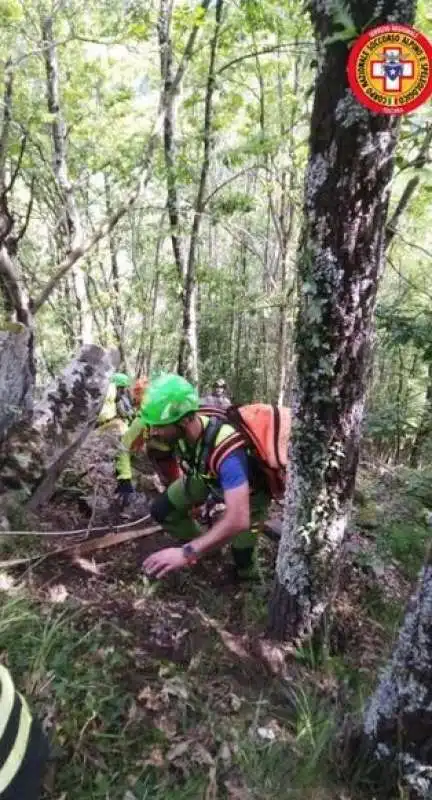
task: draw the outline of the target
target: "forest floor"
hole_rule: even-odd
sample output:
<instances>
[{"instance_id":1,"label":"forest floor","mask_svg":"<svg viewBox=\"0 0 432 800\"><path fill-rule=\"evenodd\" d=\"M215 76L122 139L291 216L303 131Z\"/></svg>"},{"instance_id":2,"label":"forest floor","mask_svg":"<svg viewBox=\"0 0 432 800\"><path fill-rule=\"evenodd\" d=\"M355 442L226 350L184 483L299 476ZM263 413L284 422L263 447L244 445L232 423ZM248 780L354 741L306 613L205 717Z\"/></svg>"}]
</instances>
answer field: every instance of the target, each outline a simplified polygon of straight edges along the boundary
<instances>
[{"instance_id":1,"label":"forest floor","mask_svg":"<svg viewBox=\"0 0 432 800\"><path fill-rule=\"evenodd\" d=\"M193 569L159 582L149 582L140 570L144 555L170 542L163 533L108 549L78 563L49 558L31 567L0 570L0 658L10 665L20 688L29 696L53 742L57 757L48 779L45 797L51 800L239 800L256 799L351 800L379 796L369 788L362 768L345 773L342 724L349 716L355 723L391 648L417 571L421 565L428 535L427 510L432 508L432 472L382 469L370 465L359 473L356 513L346 540L326 643L317 651L276 646L264 638L267 606L277 545L262 537L259 548L265 583L251 587L232 584L228 551L210 556ZM73 528L84 520L75 502L59 497L38 517L41 529ZM36 546L32 537L2 540L2 558L26 554ZM37 540L38 551L54 546Z\"/></svg>"}]
</instances>

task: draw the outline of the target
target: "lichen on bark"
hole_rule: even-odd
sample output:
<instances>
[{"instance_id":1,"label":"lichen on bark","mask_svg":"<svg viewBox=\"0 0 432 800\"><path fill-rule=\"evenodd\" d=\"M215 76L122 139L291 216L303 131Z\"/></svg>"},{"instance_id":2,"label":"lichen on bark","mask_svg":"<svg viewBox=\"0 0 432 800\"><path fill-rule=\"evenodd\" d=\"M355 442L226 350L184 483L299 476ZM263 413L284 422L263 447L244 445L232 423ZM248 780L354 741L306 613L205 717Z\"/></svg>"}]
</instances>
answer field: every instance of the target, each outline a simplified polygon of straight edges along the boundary
<instances>
[{"instance_id":1,"label":"lichen on bark","mask_svg":"<svg viewBox=\"0 0 432 800\"><path fill-rule=\"evenodd\" d=\"M413 797L427 798L432 796L432 559L430 554L420 574L417 587L409 602L403 624L392 657L380 676L377 689L369 701L365 711L363 729L370 750L377 761L392 767L391 774L401 775Z\"/></svg>"},{"instance_id":2,"label":"lichen on bark","mask_svg":"<svg viewBox=\"0 0 432 800\"><path fill-rule=\"evenodd\" d=\"M294 414L289 469L285 513L268 631L281 637L295 635L312 628L325 607L333 585L338 554L350 514L356 474L367 376L370 362L376 292L383 265L384 238L390 186L399 127L399 120L355 107L348 88L346 69L348 54L347 42L338 38L339 27L337 5L331 0L311 0L309 5L322 64L317 76L311 123L309 162L305 180L304 223L298 254L299 310L296 325L297 377L297 407ZM391 13L402 13L395 3L385 0L378 16L375 2L343 3L353 27L360 30L371 22L385 23ZM412 23L414 4L407 2L400 22Z\"/></svg>"}]
</instances>

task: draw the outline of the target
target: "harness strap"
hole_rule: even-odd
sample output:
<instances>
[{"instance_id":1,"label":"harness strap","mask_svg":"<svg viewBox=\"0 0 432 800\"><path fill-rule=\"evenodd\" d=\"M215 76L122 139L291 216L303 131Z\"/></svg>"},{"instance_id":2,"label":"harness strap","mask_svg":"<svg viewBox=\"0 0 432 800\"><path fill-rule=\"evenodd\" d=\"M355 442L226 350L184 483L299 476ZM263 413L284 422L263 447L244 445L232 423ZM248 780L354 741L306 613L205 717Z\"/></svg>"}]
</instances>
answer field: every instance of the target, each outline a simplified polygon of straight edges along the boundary
<instances>
[{"instance_id":1,"label":"harness strap","mask_svg":"<svg viewBox=\"0 0 432 800\"><path fill-rule=\"evenodd\" d=\"M224 423L223 419L211 417L204 433L203 442L203 446L200 457L200 470L203 474L207 474L210 457L215 445L215 442L220 430Z\"/></svg>"},{"instance_id":2,"label":"harness strap","mask_svg":"<svg viewBox=\"0 0 432 800\"><path fill-rule=\"evenodd\" d=\"M187 469L186 472L186 479L185 484L186 492L189 492L190 482L192 476L198 472L204 477L208 470L208 464L214 445L216 439L221 428L224 423L224 419L219 419L215 417L210 417L209 421L202 438L202 446L199 452L195 457L193 468L186 462ZM186 461L186 454L182 453L182 454Z\"/></svg>"}]
</instances>

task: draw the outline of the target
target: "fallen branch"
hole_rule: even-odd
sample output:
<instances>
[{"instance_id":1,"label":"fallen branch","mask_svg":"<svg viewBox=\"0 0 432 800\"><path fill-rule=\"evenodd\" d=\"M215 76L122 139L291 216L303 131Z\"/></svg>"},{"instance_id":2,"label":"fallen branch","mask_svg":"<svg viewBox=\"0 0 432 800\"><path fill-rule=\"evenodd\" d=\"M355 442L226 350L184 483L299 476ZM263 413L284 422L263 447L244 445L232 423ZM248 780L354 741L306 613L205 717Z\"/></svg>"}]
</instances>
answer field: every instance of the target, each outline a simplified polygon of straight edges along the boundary
<instances>
[{"instance_id":1,"label":"fallen branch","mask_svg":"<svg viewBox=\"0 0 432 800\"><path fill-rule=\"evenodd\" d=\"M150 528L136 531L120 533L111 533L102 537L96 537L82 544L78 544L73 555L77 556L104 549L123 543L127 541L131 541L142 537L151 535L162 531L162 527L157 525Z\"/></svg>"},{"instance_id":2,"label":"fallen branch","mask_svg":"<svg viewBox=\"0 0 432 800\"><path fill-rule=\"evenodd\" d=\"M0 562L0 569L6 569L32 563L45 561L52 558L64 557L69 555L73 558L81 555L121 544L128 541L152 535L163 530L160 526L153 526L151 528L121 533L110 533L102 537L93 537L93 539L59 548L44 554L38 554L22 558L3 561Z\"/></svg>"}]
</instances>

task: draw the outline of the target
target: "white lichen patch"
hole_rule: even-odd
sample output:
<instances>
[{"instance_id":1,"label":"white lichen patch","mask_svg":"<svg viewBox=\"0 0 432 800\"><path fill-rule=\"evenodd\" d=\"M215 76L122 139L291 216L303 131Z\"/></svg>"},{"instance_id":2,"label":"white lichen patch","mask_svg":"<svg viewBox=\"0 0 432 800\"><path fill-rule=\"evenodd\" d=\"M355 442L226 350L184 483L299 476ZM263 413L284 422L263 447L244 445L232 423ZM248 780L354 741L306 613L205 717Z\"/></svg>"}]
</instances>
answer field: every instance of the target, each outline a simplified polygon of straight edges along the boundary
<instances>
[{"instance_id":1,"label":"white lichen patch","mask_svg":"<svg viewBox=\"0 0 432 800\"><path fill-rule=\"evenodd\" d=\"M324 280L327 285L330 294L338 287L343 276L343 271L339 264L338 258L330 247L320 248L318 244L314 244L312 256L312 266L311 273L313 277L320 281L321 286Z\"/></svg>"},{"instance_id":2,"label":"white lichen patch","mask_svg":"<svg viewBox=\"0 0 432 800\"><path fill-rule=\"evenodd\" d=\"M313 9L316 15L320 14L329 16L333 15L335 4L335 0L313 0Z\"/></svg>"},{"instance_id":3,"label":"white lichen patch","mask_svg":"<svg viewBox=\"0 0 432 800\"><path fill-rule=\"evenodd\" d=\"M431 626L432 614L432 566L427 566L422 570L417 589L412 598L391 660L380 676L378 687L368 704L363 721L364 733L370 738L377 758L391 759L398 763L405 781L422 796L428 797L432 789L432 765L416 759L416 742L410 743L408 731L405 742L400 742L397 732L404 723L404 717L413 724L416 718L422 730L422 738L432 738L431 714L432 656Z\"/></svg>"},{"instance_id":4,"label":"white lichen patch","mask_svg":"<svg viewBox=\"0 0 432 800\"><path fill-rule=\"evenodd\" d=\"M305 183L306 189L305 193L306 203L309 206L313 206L316 194L320 188L326 181L329 173L330 165L328 159L321 154L317 154L316 156L310 158L307 166Z\"/></svg>"},{"instance_id":5,"label":"white lichen patch","mask_svg":"<svg viewBox=\"0 0 432 800\"><path fill-rule=\"evenodd\" d=\"M368 122L369 116L368 110L357 101L350 89L347 89L343 97L338 102L335 109L335 120L344 128L348 128L356 124L363 122Z\"/></svg>"}]
</instances>

